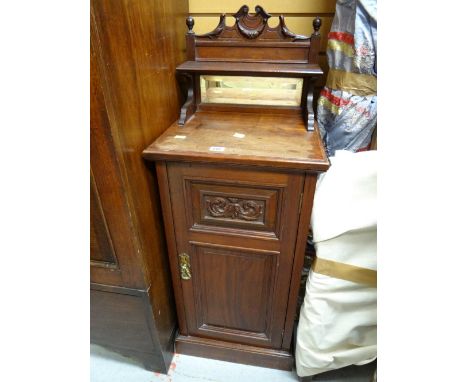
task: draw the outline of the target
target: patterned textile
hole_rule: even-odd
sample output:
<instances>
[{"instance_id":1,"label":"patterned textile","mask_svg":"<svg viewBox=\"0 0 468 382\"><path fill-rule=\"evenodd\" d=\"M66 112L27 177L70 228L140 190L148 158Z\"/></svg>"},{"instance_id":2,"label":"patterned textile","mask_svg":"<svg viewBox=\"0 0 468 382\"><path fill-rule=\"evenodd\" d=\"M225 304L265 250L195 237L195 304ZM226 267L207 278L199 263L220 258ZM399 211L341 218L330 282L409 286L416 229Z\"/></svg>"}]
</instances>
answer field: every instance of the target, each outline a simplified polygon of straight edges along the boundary
<instances>
[{"instance_id":1,"label":"patterned textile","mask_svg":"<svg viewBox=\"0 0 468 382\"><path fill-rule=\"evenodd\" d=\"M327 56L330 69L325 87L322 91L318 103L317 118L320 131L329 156L333 156L335 150L362 151L368 149L377 118L377 21L376 14L377 0L337 0L335 17L328 37Z\"/></svg>"}]
</instances>

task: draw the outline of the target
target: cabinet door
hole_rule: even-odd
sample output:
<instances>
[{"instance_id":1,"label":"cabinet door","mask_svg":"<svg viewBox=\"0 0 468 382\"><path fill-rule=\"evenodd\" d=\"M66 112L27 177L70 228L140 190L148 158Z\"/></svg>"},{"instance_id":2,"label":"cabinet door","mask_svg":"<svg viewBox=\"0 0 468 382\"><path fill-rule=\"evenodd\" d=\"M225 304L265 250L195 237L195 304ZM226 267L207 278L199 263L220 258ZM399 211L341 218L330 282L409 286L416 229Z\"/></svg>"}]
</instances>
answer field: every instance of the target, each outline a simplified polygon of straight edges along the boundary
<instances>
[{"instance_id":1,"label":"cabinet door","mask_svg":"<svg viewBox=\"0 0 468 382\"><path fill-rule=\"evenodd\" d=\"M179 267L176 277L180 279L187 331L185 334L251 345L277 348L281 346L295 246L303 179L303 175L283 172L271 172L235 167L168 163L168 176Z\"/></svg>"}]
</instances>

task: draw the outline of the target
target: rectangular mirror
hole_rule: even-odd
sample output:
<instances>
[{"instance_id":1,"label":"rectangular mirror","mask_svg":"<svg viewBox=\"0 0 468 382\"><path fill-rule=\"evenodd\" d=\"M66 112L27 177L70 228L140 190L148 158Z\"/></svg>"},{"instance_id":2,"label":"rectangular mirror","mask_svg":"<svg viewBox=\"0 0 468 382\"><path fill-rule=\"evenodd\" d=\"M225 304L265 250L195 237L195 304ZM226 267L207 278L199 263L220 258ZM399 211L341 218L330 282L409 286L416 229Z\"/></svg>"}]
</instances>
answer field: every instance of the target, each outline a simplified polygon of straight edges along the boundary
<instances>
[{"instance_id":1,"label":"rectangular mirror","mask_svg":"<svg viewBox=\"0 0 468 382\"><path fill-rule=\"evenodd\" d=\"M285 106L300 106L302 93L303 82L302 78L255 77L244 76L200 75L201 103L214 103L233 104L256 105Z\"/></svg>"}]
</instances>

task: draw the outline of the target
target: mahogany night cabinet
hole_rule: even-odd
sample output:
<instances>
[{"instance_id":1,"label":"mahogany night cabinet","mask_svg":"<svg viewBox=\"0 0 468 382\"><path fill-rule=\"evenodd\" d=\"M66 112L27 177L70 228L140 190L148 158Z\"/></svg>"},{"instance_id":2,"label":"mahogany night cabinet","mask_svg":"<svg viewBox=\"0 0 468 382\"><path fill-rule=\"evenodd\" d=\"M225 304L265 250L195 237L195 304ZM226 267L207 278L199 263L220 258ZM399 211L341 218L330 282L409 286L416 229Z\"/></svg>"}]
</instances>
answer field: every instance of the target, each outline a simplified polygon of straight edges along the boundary
<instances>
[{"instance_id":1,"label":"mahogany night cabinet","mask_svg":"<svg viewBox=\"0 0 468 382\"><path fill-rule=\"evenodd\" d=\"M269 14L258 5L252 15L246 5L234 15L235 25L226 27L224 14L215 30L205 35L195 35L192 29L195 21L188 16L186 40L188 60L176 68L177 75L187 90L187 99L181 110L180 118L143 152L146 160L155 161L166 234L179 326L175 342L176 351L180 353L280 369L291 370L293 363L291 344L297 297L317 174L327 170L329 164L318 131L314 126L313 99L313 84L323 73L317 63L320 19L316 18L313 24L315 32L309 37L296 35L286 28L283 16L279 16L279 24L273 28L268 25Z\"/></svg>"}]
</instances>

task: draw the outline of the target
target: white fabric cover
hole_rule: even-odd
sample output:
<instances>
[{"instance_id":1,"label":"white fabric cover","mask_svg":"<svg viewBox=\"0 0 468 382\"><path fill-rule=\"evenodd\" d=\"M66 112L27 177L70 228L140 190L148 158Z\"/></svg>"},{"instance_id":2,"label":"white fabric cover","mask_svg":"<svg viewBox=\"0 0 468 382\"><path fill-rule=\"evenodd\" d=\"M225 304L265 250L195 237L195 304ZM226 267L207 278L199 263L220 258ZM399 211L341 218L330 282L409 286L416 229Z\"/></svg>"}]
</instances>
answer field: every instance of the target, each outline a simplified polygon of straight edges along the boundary
<instances>
[{"instance_id":1,"label":"white fabric cover","mask_svg":"<svg viewBox=\"0 0 468 382\"><path fill-rule=\"evenodd\" d=\"M297 374L302 377L313 375L354 364L364 364L376 359L376 328L377 324L376 303L377 296L376 289L368 286L315 273L311 270L308 277L304 302L301 309L296 346L296 364ZM312 216L312 227L317 257L364 268L376 270L376 236L377 226L376 211L377 151L353 153L346 151L338 151L330 159L332 164L328 172L320 176L317 185Z\"/></svg>"}]
</instances>

